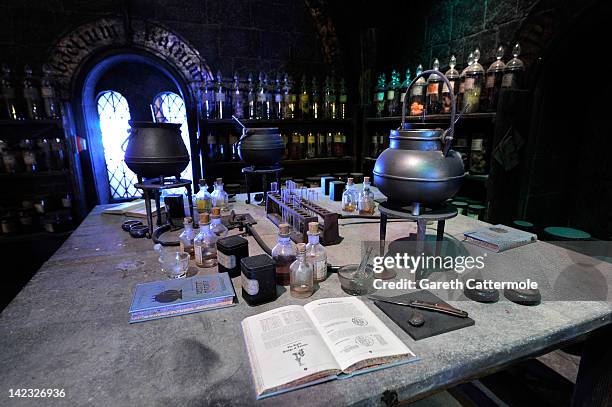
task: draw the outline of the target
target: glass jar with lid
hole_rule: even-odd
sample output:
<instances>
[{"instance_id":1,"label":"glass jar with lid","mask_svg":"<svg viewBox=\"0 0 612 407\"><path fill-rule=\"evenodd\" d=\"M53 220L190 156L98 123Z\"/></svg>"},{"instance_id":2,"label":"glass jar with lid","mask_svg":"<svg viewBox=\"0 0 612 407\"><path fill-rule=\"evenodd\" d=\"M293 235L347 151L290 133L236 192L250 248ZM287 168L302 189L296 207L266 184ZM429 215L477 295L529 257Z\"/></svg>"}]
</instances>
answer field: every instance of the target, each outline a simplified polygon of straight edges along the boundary
<instances>
[{"instance_id":1,"label":"glass jar with lid","mask_svg":"<svg viewBox=\"0 0 612 407\"><path fill-rule=\"evenodd\" d=\"M413 85L410 91L410 101L409 105L410 109L410 115L414 116L418 116L423 114L425 101L424 94L425 89L427 85L426 80L421 76ZM420 75L423 71L422 65L418 65L416 72L416 76Z\"/></svg>"},{"instance_id":2,"label":"glass jar with lid","mask_svg":"<svg viewBox=\"0 0 612 407\"><path fill-rule=\"evenodd\" d=\"M474 61L471 65L467 67L465 73L464 88L463 103L462 107L466 113L474 113L479 111L479 107L480 97L484 80L484 69L478 61L480 56L480 52L478 48L473 52Z\"/></svg>"},{"instance_id":3,"label":"glass jar with lid","mask_svg":"<svg viewBox=\"0 0 612 407\"><path fill-rule=\"evenodd\" d=\"M520 56L521 48L518 42L513 48L512 55L513 53L513 57L506 65L504 71L501 87L507 89L520 89L523 85L525 68L524 63L518 58L519 54Z\"/></svg>"},{"instance_id":4,"label":"glass jar with lid","mask_svg":"<svg viewBox=\"0 0 612 407\"><path fill-rule=\"evenodd\" d=\"M503 46L499 46L496 52L496 61L493 62L487 70L486 74L485 87L481 101L483 111L494 112L497 108L497 104L503 76L504 76L505 64L502 60L504 54L504 50Z\"/></svg>"},{"instance_id":5,"label":"glass jar with lid","mask_svg":"<svg viewBox=\"0 0 612 407\"><path fill-rule=\"evenodd\" d=\"M473 64L474 60L473 52L470 52L468 56L467 62L467 66L462 70L458 81L459 83L459 87L458 91L456 95L456 110L461 111L463 107L463 102L465 90L465 76L468 68Z\"/></svg>"},{"instance_id":6,"label":"glass jar with lid","mask_svg":"<svg viewBox=\"0 0 612 407\"><path fill-rule=\"evenodd\" d=\"M443 81L440 75L432 74L428 77L427 83L426 98L427 114L438 114L441 112L442 106L441 100L442 86ZM436 58L433 63L432 69L439 72L439 60Z\"/></svg>"},{"instance_id":7,"label":"glass jar with lid","mask_svg":"<svg viewBox=\"0 0 612 407\"><path fill-rule=\"evenodd\" d=\"M455 69L456 63L456 58L453 54L450 59L449 64L449 68L445 74L450 83L450 90L445 81L442 85L442 104L441 113L451 113L451 102L452 104L451 92L456 96L460 87L456 85L459 81L459 72Z\"/></svg>"}]
</instances>

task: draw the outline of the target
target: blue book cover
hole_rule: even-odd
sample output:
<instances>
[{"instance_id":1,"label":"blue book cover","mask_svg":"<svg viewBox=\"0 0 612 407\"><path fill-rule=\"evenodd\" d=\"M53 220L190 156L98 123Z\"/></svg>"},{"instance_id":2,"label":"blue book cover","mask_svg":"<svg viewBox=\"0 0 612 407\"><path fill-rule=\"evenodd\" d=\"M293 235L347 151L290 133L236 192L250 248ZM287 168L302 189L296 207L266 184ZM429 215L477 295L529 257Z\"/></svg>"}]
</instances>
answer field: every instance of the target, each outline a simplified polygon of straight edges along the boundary
<instances>
[{"instance_id":1,"label":"blue book cover","mask_svg":"<svg viewBox=\"0 0 612 407\"><path fill-rule=\"evenodd\" d=\"M533 242L537 241L537 236L534 234L515 229L501 224L485 227L477 230L464 233L466 241L491 250L496 252L500 252L524 245Z\"/></svg>"},{"instance_id":2,"label":"blue book cover","mask_svg":"<svg viewBox=\"0 0 612 407\"><path fill-rule=\"evenodd\" d=\"M187 305L210 304L219 303L235 296L234 288L227 272L217 274L197 276L181 279L172 279L160 281L138 284L135 289L131 306L129 312L134 313L164 309L180 308Z\"/></svg>"}]
</instances>

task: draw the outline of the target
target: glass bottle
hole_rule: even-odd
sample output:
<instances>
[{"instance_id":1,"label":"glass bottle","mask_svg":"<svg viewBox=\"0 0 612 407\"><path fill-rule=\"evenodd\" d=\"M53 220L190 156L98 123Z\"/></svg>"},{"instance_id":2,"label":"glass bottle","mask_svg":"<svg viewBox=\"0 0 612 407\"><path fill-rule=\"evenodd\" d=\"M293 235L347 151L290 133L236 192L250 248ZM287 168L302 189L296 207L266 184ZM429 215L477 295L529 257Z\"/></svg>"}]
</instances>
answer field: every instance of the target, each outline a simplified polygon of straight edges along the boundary
<instances>
[{"instance_id":1,"label":"glass bottle","mask_svg":"<svg viewBox=\"0 0 612 407\"><path fill-rule=\"evenodd\" d=\"M42 139L38 139L36 143L38 148L36 153L37 159L38 164L41 171L47 171L53 168L51 152L51 144L49 140L45 138L40 138Z\"/></svg>"},{"instance_id":2,"label":"glass bottle","mask_svg":"<svg viewBox=\"0 0 612 407\"><path fill-rule=\"evenodd\" d=\"M252 75L250 72L248 76L247 93L247 118L252 120L256 118L256 97L257 99L256 93L254 87Z\"/></svg>"},{"instance_id":3,"label":"glass bottle","mask_svg":"<svg viewBox=\"0 0 612 407\"><path fill-rule=\"evenodd\" d=\"M315 135L311 132L309 132L307 136L307 143L306 158L315 158L316 156L316 142Z\"/></svg>"},{"instance_id":4,"label":"glass bottle","mask_svg":"<svg viewBox=\"0 0 612 407\"><path fill-rule=\"evenodd\" d=\"M190 217L184 217L184 229L179 236L180 250L181 252L188 253L193 260L195 254L194 247L194 243L195 233L193 229L193 219Z\"/></svg>"},{"instance_id":5,"label":"glass bottle","mask_svg":"<svg viewBox=\"0 0 612 407\"><path fill-rule=\"evenodd\" d=\"M272 89L273 85L269 83L267 74L264 74L264 83L263 85L265 98L264 111L264 115L263 115L266 120L269 120L273 118L273 107L274 101Z\"/></svg>"},{"instance_id":6,"label":"glass bottle","mask_svg":"<svg viewBox=\"0 0 612 407\"><path fill-rule=\"evenodd\" d=\"M0 83L2 95L3 109L3 116L9 119L17 120L22 118L18 109L15 90L11 78L11 71L7 64L3 64L2 67L3 75Z\"/></svg>"},{"instance_id":7,"label":"glass bottle","mask_svg":"<svg viewBox=\"0 0 612 407\"><path fill-rule=\"evenodd\" d=\"M311 103L311 113L313 119L322 119L322 110L321 99L319 90L317 82L314 76L312 80Z\"/></svg>"},{"instance_id":8,"label":"glass bottle","mask_svg":"<svg viewBox=\"0 0 612 407\"><path fill-rule=\"evenodd\" d=\"M283 90L281 84L280 76L278 73L275 79L275 86L274 99L272 109L272 115L274 119L280 119L284 117L284 113L283 110L284 106L283 99L284 99L283 94Z\"/></svg>"},{"instance_id":9,"label":"glass bottle","mask_svg":"<svg viewBox=\"0 0 612 407\"><path fill-rule=\"evenodd\" d=\"M504 54L504 50L503 46L499 46L496 52L496 61L491 64L487 70L486 74L485 89L482 95L481 102L483 110L490 112L496 111L500 88L501 88L501 84L504 74L505 65L502 59Z\"/></svg>"},{"instance_id":10,"label":"glass bottle","mask_svg":"<svg viewBox=\"0 0 612 407\"><path fill-rule=\"evenodd\" d=\"M45 111L46 117L50 119L59 119L61 114L60 111L60 105L55 92L52 79L52 70L50 66L45 63L42 67L43 77L41 83L41 94Z\"/></svg>"},{"instance_id":11,"label":"glass bottle","mask_svg":"<svg viewBox=\"0 0 612 407\"><path fill-rule=\"evenodd\" d=\"M521 89L524 85L524 74L525 68L524 63L517 57L520 55L521 49L519 43L516 43L512 50L513 57L506 65L504 70L504 74L501 87L507 89Z\"/></svg>"},{"instance_id":12,"label":"glass bottle","mask_svg":"<svg viewBox=\"0 0 612 407\"><path fill-rule=\"evenodd\" d=\"M22 157L26 172L35 172L39 170L37 163L36 154L34 150L35 144L29 139L23 139L19 144L21 149Z\"/></svg>"},{"instance_id":13,"label":"glass bottle","mask_svg":"<svg viewBox=\"0 0 612 407\"><path fill-rule=\"evenodd\" d=\"M225 212L225 211L229 210L228 203L228 194L224 190L224 186L222 178L217 178L215 184L213 193L211 194L212 202L212 207L216 207Z\"/></svg>"},{"instance_id":14,"label":"glass bottle","mask_svg":"<svg viewBox=\"0 0 612 407\"><path fill-rule=\"evenodd\" d=\"M474 61L474 57L473 52L470 52L468 56L467 65L462 71L460 75L459 82L459 89L457 94L456 103L457 104L456 109L457 111L461 111L463 107L463 103L465 91L465 76L468 68L472 65Z\"/></svg>"},{"instance_id":15,"label":"glass bottle","mask_svg":"<svg viewBox=\"0 0 612 407\"><path fill-rule=\"evenodd\" d=\"M337 117L340 119L345 119L348 117L347 106L348 99L346 90L345 81L343 77L340 81L339 95L337 109Z\"/></svg>"},{"instance_id":16,"label":"glass bottle","mask_svg":"<svg viewBox=\"0 0 612 407\"><path fill-rule=\"evenodd\" d=\"M401 108L400 97L401 95L399 90L400 86L400 77L399 73L394 69L391 74L391 79L386 92L387 116L396 116L401 114Z\"/></svg>"},{"instance_id":17,"label":"glass bottle","mask_svg":"<svg viewBox=\"0 0 612 407\"><path fill-rule=\"evenodd\" d=\"M338 131L333 136L332 148L332 152L334 157L343 157L345 154L343 142L343 136L342 132Z\"/></svg>"},{"instance_id":18,"label":"glass bottle","mask_svg":"<svg viewBox=\"0 0 612 407\"><path fill-rule=\"evenodd\" d=\"M40 94L38 88L34 86L31 68L26 65L24 70L25 74L23 85L23 94L26 105L28 117L35 120L42 119L41 102L40 98Z\"/></svg>"},{"instance_id":19,"label":"glass bottle","mask_svg":"<svg viewBox=\"0 0 612 407\"><path fill-rule=\"evenodd\" d=\"M478 61L480 56L480 52L478 48L474 52L474 62L467 68L465 76L464 87L463 107L466 113L474 113L479 111L479 107L480 97L484 80L484 69Z\"/></svg>"},{"instance_id":20,"label":"glass bottle","mask_svg":"<svg viewBox=\"0 0 612 407\"><path fill-rule=\"evenodd\" d=\"M443 83L441 76L436 74L431 74L427 81L426 102L427 110L427 114L438 114L441 112L442 108L441 98L442 88L441 84ZM435 57L433 64L432 69L439 72L439 60Z\"/></svg>"},{"instance_id":21,"label":"glass bottle","mask_svg":"<svg viewBox=\"0 0 612 407\"><path fill-rule=\"evenodd\" d=\"M51 141L51 161L53 170L62 170L67 168L66 157L63 141L59 138L56 138Z\"/></svg>"},{"instance_id":22,"label":"glass bottle","mask_svg":"<svg viewBox=\"0 0 612 407\"><path fill-rule=\"evenodd\" d=\"M304 133L299 133L299 140L300 148L299 150L300 154L299 158L301 159L306 158L307 150L307 139Z\"/></svg>"},{"instance_id":23,"label":"glass bottle","mask_svg":"<svg viewBox=\"0 0 612 407\"><path fill-rule=\"evenodd\" d=\"M374 94L375 111L376 117L382 117L385 107L385 92L386 88L385 81L386 81L384 73L381 73L378 78L377 83Z\"/></svg>"},{"instance_id":24,"label":"glass bottle","mask_svg":"<svg viewBox=\"0 0 612 407\"><path fill-rule=\"evenodd\" d=\"M223 85L221 71L218 71L216 76L215 93L215 106L214 110L216 119L222 119L226 118L227 113L225 89Z\"/></svg>"},{"instance_id":25,"label":"glass bottle","mask_svg":"<svg viewBox=\"0 0 612 407\"><path fill-rule=\"evenodd\" d=\"M210 220L211 218L210 229L216 236L220 237L224 237L227 235L228 231L227 227L222 223L221 214L220 215L221 209L218 207L213 207L211 211Z\"/></svg>"},{"instance_id":26,"label":"glass bottle","mask_svg":"<svg viewBox=\"0 0 612 407\"><path fill-rule=\"evenodd\" d=\"M342 213L353 214L357 209L357 197L354 185L353 178L348 178L345 190L342 196Z\"/></svg>"},{"instance_id":27,"label":"glass bottle","mask_svg":"<svg viewBox=\"0 0 612 407\"><path fill-rule=\"evenodd\" d=\"M361 192L358 197L357 205L358 209L360 215L373 215L375 210L375 206L374 195L370 188L370 177L366 176L365 175L363 183L363 188Z\"/></svg>"},{"instance_id":28,"label":"glass bottle","mask_svg":"<svg viewBox=\"0 0 612 407\"><path fill-rule=\"evenodd\" d=\"M272 257L275 263L276 279L277 284L285 286L290 285L290 266L296 259L296 250L295 245L290 238L290 224L283 223L279 225L279 233L277 243L272 250Z\"/></svg>"},{"instance_id":29,"label":"glass bottle","mask_svg":"<svg viewBox=\"0 0 612 407\"><path fill-rule=\"evenodd\" d=\"M450 59L449 64L449 68L445 74L450 83L450 90L448 86L444 81L442 88L442 112L447 114L451 113L451 91L457 96L458 88L457 83L459 80L459 72L455 69L456 63L456 58L453 54Z\"/></svg>"},{"instance_id":30,"label":"glass bottle","mask_svg":"<svg viewBox=\"0 0 612 407\"><path fill-rule=\"evenodd\" d=\"M424 91L427 86L426 80L421 76L415 83L410 90L410 115L415 116L419 116L423 114L425 100L424 95ZM421 74L423 71L422 65L418 65L416 72L417 76Z\"/></svg>"},{"instance_id":31,"label":"glass bottle","mask_svg":"<svg viewBox=\"0 0 612 407\"><path fill-rule=\"evenodd\" d=\"M217 160L218 154L218 150L216 137L213 132L209 130L208 134L207 135L207 161L210 162L214 162Z\"/></svg>"},{"instance_id":32,"label":"glass bottle","mask_svg":"<svg viewBox=\"0 0 612 407\"><path fill-rule=\"evenodd\" d=\"M240 88L240 83L238 73L234 73L234 81L233 86L231 90L231 99L232 113L235 117L239 118L243 118L245 114L244 101L244 96Z\"/></svg>"},{"instance_id":33,"label":"glass bottle","mask_svg":"<svg viewBox=\"0 0 612 407\"><path fill-rule=\"evenodd\" d=\"M214 114L214 92L211 85L213 85L209 81L205 81L204 86L201 93L201 114L203 119L213 119L214 117L213 112Z\"/></svg>"},{"instance_id":34,"label":"glass bottle","mask_svg":"<svg viewBox=\"0 0 612 407\"><path fill-rule=\"evenodd\" d=\"M327 255L324 248L319 241L319 222L310 222L308 225L308 230L307 234L308 238L308 242L306 245L306 262L310 264L313 270L313 278L315 282L323 282L327 277Z\"/></svg>"},{"instance_id":35,"label":"glass bottle","mask_svg":"<svg viewBox=\"0 0 612 407\"><path fill-rule=\"evenodd\" d=\"M317 157L324 157L328 156L327 150L326 149L325 134L320 132L317 132L316 136L317 152L316 151Z\"/></svg>"},{"instance_id":36,"label":"glass bottle","mask_svg":"<svg viewBox=\"0 0 612 407\"><path fill-rule=\"evenodd\" d=\"M256 99L256 119L262 120L263 119L267 119L266 114L266 85L264 82L264 74L260 71L258 78L258 85Z\"/></svg>"},{"instance_id":37,"label":"glass bottle","mask_svg":"<svg viewBox=\"0 0 612 407\"><path fill-rule=\"evenodd\" d=\"M310 103L310 96L307 87L306 77L304 74L301 81L300 98L299 102L300 110L300 117L303 119L307 119L311 118Z\"/></svg>"},{"instance_id":38,"label":"glass bottle","mask_svg":"<svg viewBox=\"0 0 612 407\"><path fill-rule=\"evenodd\" d=\"M405 77L404 81L400 86L400 104L399 108L400 110L400 114L401 114L404 104L405 103L409 103L409 100L406 100L405 97L406 94L411 81L411 72L409 68L407 68L405 73ZM409 114L409 110L407 110L407 114Z\"/></svg>"},{"instance_id":39,"label":"glass bottle","mask_svg":"<svg viewBox=\"0 0 612 407\"><path fill-rule=\"evenodd\" d=\"M337 117L336 92L335 94L335 82L333 77L331 78L327 77L325 82L324 107L324 118L329 119L336 119Z\"/></svg>"},{"instance_id":40,"label":"glass bottle","mask_svg":"<svg viewBox=\"0 0 612 407\"><path fill-rule=\"evenodd\" d=\"M207 268L217 266L217 246L218 236L210 229L210 219L208 213L201 213L199 216L199 232L194 239L194 255L196 264L198 267Z\"/></svg>"},{"instance_id":41,"label":"glass bottle","mask_svg":"<svg viewBox=\"0 0 612 407\"><path fill-rule=\"evenodd\" d=\"M306 245L300 242L297 246L297 253L296 260L290 265L290 295L297 298L309 298L314 292L314 279L312 266L306 262Z\"/></svg>"},{"instance_id":42,"label":"glass bottle","mask_svg":"<svg viewBox=\"0 0 612 407\"><path fill-rule=\"evenodd\" d=\"M368 155L372 158L376 158L378 154L379 150L379 136L378 132L376 132L371 136L370 149L370 155Z\"/></svg>"},{"instance_id":43,"label":"glass bottle","mask_svg":"<svg viewBox=\"0 0 612 407\"><path fill-rule=\"evenodd\" d=\"M296 95L293 91L291 82L288 75L285 73L283 83L283 93L284 97L283 116L284 119L296 119L296 103L297 99Z\"/></svg>"},{"instance_id":44,"label":"glass bottle","mask_svg":"<svg viewBox=\"0 0 612 407\"><path fill-rule=\"evenodd\" d=\"M326 149L327 155L328 157L332 157L334 155L333 148L333 136L332 132L327 132L326 139Z\"/></svg>"},{"instance_id":45,"label":"glass bottle","mask_svg":"<svg viewBox=\"0 0 612 407\"><path fill-rule=\"evenodd\" d=\"M300 136L298 132L293 132L291 136L291 142L289 150L289 157L294 160L299 159L301 154L300 151L301 147L300 142Z\"/></svg>"},{"instance_id":46,"label":"glass bottle","mask_svg":"<svg viewBox=\"0 0 612 407\"><path fill-rule=\"evenodd\" d=\"M200 179L199 184L200 188L198 192L195 196L195 206L198 213L210 213L212 206L212 199L211 195L208 191L208 186L206 183L205 179Z\"/></svg>"}]
</instances>

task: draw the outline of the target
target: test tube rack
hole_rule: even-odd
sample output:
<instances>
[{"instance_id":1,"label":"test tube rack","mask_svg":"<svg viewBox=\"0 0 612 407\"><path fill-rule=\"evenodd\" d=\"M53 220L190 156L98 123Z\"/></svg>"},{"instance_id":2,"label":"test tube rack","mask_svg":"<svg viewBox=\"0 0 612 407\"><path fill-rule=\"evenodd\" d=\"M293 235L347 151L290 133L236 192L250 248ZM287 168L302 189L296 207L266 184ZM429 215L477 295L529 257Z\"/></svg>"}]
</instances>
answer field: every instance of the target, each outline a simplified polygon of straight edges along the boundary
<instances>
[{"instance_id":1,"label":"test tube rack","mask_svg":"<svg viewBox=\"0 0 612 407\"><path fill-rule=\"evenodd\" d=\"M292 203L287 203L283 202L280 193L268 192L266 200L266 209L267 217L277 226L284 222L283 217L285 211L286 217L294 220L292 223L293 231L290 238L297 243L307 242L308 222L319 222L320 238L320 243L325 246L334 245L340 243L343 239L339 234L338 220L339 216L336 212L331 212L312 202L305 199L301 199L299 208ZM315 216L308 213L307 210L311 211Z\"/></svg>"}]
</instances>

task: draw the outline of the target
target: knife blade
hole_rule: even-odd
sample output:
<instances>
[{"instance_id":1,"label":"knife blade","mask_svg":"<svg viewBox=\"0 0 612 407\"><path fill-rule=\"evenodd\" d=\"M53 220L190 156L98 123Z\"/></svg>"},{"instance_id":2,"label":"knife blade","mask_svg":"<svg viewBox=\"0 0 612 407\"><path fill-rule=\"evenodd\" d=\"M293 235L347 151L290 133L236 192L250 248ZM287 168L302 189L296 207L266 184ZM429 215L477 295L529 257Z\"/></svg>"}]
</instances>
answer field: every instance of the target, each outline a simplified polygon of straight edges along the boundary
<instances>
[{"instance_id":1,"label":"knife blade","mask_svg":"<svg viewBox=\"0 0 612 407\"><path fill-rule=\"evenodd\" d=\"M403 306L408 306L414 308L427 310L441 313L462 318L467 318L468 314L467 312L443 303L437 303L415 300L404 301L396 300L388 298L372 295L368 297L369 299Z\"/></svg>"}]
</instances>

